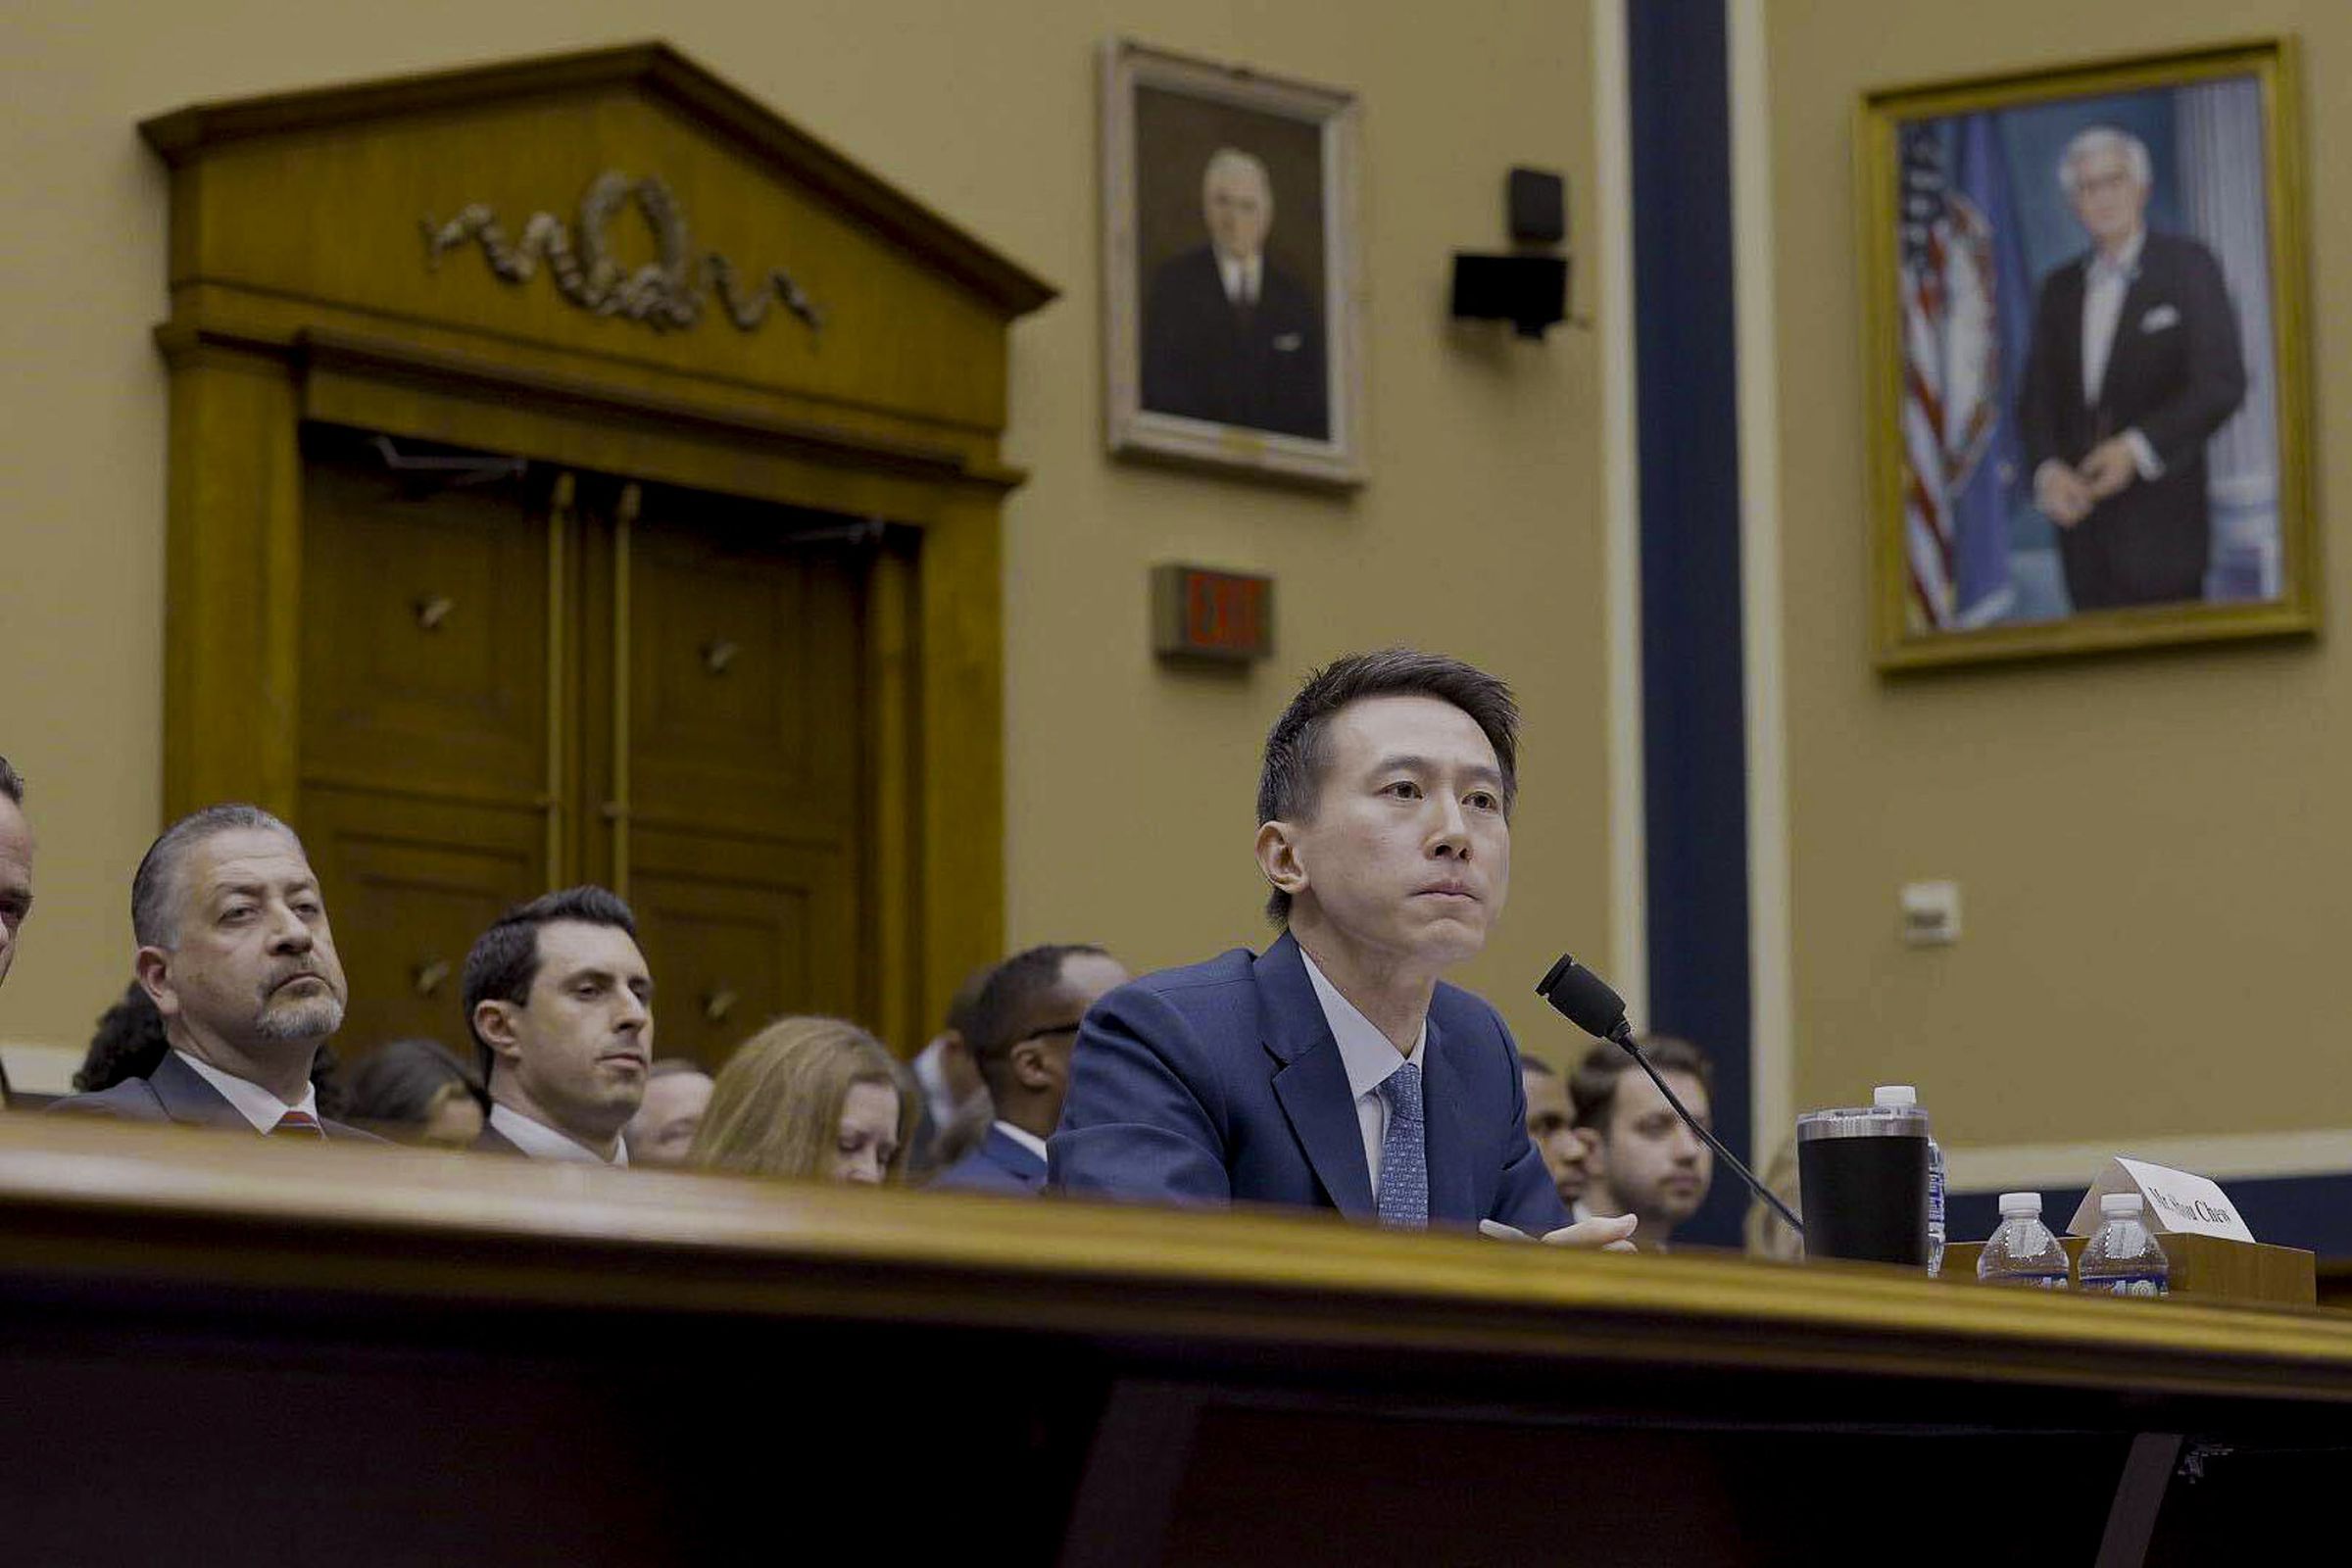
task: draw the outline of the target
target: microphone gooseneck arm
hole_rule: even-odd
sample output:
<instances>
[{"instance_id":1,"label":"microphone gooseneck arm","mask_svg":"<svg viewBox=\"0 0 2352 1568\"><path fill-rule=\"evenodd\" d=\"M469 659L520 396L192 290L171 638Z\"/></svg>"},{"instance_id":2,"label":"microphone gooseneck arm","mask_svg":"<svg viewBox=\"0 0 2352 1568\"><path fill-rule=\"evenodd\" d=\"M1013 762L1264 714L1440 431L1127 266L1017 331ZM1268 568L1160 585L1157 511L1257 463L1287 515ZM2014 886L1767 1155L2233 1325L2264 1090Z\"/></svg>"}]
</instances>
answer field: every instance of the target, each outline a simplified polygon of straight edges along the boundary
<instances>
[{"instance_id":1,"label":"microphone gooseneck arm","mask_svg":"<svg viewBox=\"0 0 2352 1568\"><path fill-rule=\"evenodd\" d=\"M1801 1239L1803 1224L1788 1205L1766 1186L1706 1127L1690 1112L1638 1045L1626 1015L1624 1001L1596 974L1564 955L1537 987L1538 994L1572 1022L1592 1036L1619 1046L1641 1066L1678 1116Z\"/></svg>"}]
</instances>

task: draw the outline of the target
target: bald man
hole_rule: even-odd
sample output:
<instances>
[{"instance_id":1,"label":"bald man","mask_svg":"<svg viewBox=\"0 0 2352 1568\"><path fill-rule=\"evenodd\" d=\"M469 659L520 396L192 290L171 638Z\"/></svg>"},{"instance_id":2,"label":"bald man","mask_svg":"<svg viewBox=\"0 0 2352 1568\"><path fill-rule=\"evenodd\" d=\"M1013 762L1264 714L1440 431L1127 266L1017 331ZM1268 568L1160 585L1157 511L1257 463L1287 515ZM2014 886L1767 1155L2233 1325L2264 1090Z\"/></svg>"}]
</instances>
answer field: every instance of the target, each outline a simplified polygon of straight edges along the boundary
<instances>
[{"instance_id":1,"label":"bald man","mask_svg":"<svg viewBox=\"0 0 2352 1568\"><path fill-rule=\"evenodd\" d=\"M1330 439L1326 352L1320 313L1310 292L1273 263L1264 250L1275 217L1275 198L1266 166L1248 152L1228 147L1214 153L1203 171L1202 205L1208 242L1160 266L1144 306L1143 410L1320 441Z\"/></svg>"}]
</instances>

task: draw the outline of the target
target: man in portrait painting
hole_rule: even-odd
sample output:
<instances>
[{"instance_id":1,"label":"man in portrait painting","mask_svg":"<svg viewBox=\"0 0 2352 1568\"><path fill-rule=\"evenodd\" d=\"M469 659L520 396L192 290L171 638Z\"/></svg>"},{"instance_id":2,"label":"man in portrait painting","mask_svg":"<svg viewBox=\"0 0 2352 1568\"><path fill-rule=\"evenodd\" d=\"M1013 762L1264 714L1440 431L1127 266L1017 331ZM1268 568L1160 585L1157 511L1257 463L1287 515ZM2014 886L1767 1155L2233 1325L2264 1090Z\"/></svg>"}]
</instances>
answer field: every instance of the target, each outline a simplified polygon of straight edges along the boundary
<instances>
[{"instance_id":1,"label":"man in portrait painting","mask_svg":"<svg viewBox=\"0 0 2352 1568\"><path fill-rule=\"evenodd\" d=\"M1147 411L1321 441L1330 437L1325 338L1321 313L1311 292L1270 259L1264 247L1275 217L1274 193L1265 163L1249 153L1225 146L1209 157L1202 178L1202 205L1209 242L1179 254L1157 269L1144 308L1141 406Z\"/></svg>"},{"instance_id":2,"label":"man in portrait painting","mask_svg":"<svg viewBox=\"0 0 2352 1568\"><path fill-rule=\"evenodd\" d=\"M2035 506L2055 524L2068 593L2077 612L2203 599L2210 545L2206 443L2245 399L2246 377L2235 316L2214 255L2191 237L2150 231L2144 221L2152 181L2148 148L2123 130L2099 125L2076 135L2060 161L2059 180L2092 246L2049 274L2040 287L2020 399L2019 421Z\"/></svg>"}]
</instances>

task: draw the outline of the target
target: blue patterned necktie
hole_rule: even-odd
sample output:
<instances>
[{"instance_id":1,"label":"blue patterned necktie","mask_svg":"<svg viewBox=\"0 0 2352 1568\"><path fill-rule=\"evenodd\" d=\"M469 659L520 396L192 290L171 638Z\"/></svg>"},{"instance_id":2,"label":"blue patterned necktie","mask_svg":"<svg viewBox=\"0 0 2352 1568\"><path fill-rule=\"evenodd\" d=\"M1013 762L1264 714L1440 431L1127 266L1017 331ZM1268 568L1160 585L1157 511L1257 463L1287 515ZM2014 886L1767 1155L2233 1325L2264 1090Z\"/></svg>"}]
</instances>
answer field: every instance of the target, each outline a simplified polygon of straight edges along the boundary
<instances>
[{"instance_id":1,"label":"blue patterned necktie","mask_svg":"<svg viewBox=\"0 0 2352 1568\"><path fill-rule=\"evenodd\" d=\"M1408 1061L1400 1066L1379 1087L1390 1110L1383 1150L1376 1202L1377 1215L1382 1225L1417 1229L1428 1228L1429 1202L1420 1065Z\"/></svg>"}]
</instances>

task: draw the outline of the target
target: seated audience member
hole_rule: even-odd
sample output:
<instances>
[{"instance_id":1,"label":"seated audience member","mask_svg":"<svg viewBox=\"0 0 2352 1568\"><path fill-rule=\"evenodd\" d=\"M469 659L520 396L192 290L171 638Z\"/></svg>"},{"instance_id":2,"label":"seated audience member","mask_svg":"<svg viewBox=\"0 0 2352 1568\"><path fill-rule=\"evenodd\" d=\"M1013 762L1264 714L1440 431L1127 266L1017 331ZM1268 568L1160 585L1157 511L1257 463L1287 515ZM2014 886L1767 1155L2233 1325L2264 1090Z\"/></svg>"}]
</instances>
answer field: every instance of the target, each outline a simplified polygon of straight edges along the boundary
<instances>
[{"instance_id":1,"label":"seated audience member","mask_svg":"<svg viewBox=\"0 0 2352 1568\"><path fill-rule=\"evenodd\" d=\"M968 974L952 999L943 1028L908 1064L919 1090L916 1131L906 1167L908 1181L920 1183L979 1146L994 1118L994 1110L968 1046L971 1013L995 965L986 965Z\"/></svg>"},{"instance_id":2,"label":"seated audience member","mask_svg":"<svg viewBox=\"0 0 2352 1568\"><path fill-rule=\"evenodd\" d=\"M475 1150L557 1161L628 1165L620 1132L639 1107L647 1086L654 1037L653 983L637 944L635 917L624 901L603 887L585 885L548 894L507 910L472 946L464 968L463 1000L492 1103Z\"/></svg>"},{"instance_id":3,"label":"seated audience member","mask_svg":"<svg viewBox=\"0 0 2352 1568\"><path fill-rule=\"evenodd\" d=\"M1280 936L1261 956L1244 950L1119 987L1089 1011L1073 1055L1062 1119L1051 1144L1050 1185L1075 1195L1192 1205L1250 1202L1319 1207L1394 1227L1473 1226L1603 1247L1631 1232L1621 1219L1574 1225L1528 1135L1518 1051L1494 1006L1441 977L1481 951L1508 894L1519 714L1502 681L1451 658L1396 649L1341 659L1311 675L1267 735L1258 787L1254 851Z\"/></svg>"},{"instance_id":4,"label":"seated audience member","mask_svg":"<svg viewBox=\"0 0 2352 1568\"><path fill-rule=\"evenodd\" d=\"M915 1117L914 1095L902 1088L901 1067L881 1044L855 1024L827 1017L798 1016L776 1020L745 1043L722 1067L686 1162L691 1167L737 1173L872 1184L901 1179Z\"/></svg>"},{"instance_id":5,"label":"seated audience member","mask_svg":"<svg viewBox=\"0 0 2352 1568\"><path fill-rule=\"evenodd\" d=\"M1759 1198L1751 1198L1743 1225L1744 1250L1748 1256L1777 1261L1802 1261L1804 1256L1803 1238ZM1765 1186L1801 1216L1801 1203L1796 1147L1793 1140L1785 1142L1760 1176Z\"/></svg>"},{"instance_id":6,"label":"seated audience member","mask_svg":"<svg viewBox=\"0 0 2352 1568\"><path fill-rule=\"evenodd\" d=\"M1592 1145L1590 1136L1576 1127L1565 1081L1549 1064L1531 1056L1521 1056L1522 1081L1527 1102L1527 1130L1543 1158L1563 1202L1573 1210L1582 1200L1590 1179Z\"/></svg>"},{"instance_id":7,"label":"seated audience member","mask_svg":"<svg viewBox=\"0 0 2352 1568\"><path fill-rule=\"evenodd\" d=\"M710 1100L714 1080L693 1061L673 1057L653 1061L643 1102L622 1132L632 1167L664 1167L681 1165Z\"/></svg>"},{"instance_id":8,"label":"seated audience member","mask_svg":"<svg viewBox=\"0 0 2352 1568\"><path fill-rule=\"evenodd\" d=\"M252 1130L264 1134L374 1140L324 1116L311 1077L324 1043L343 1021L347 992L322 898L300 840L285 823L250 805L206 808L176 822L149 849L134 877L132 896L136 979L162 1019L167 1049L148 1071L57 1102L53 1110Z\"/></svg>"},{"instance_id":9,"label":"seated audience member","mask_svg":"<svg viewBox=\"0 0 2352 1568\"><path fill-rule=\"evenodd\" d=\"M1712 1174L1712 1151L1677 1116L1657 1088L1621 1048L1603 1043L1592 1048L1571 1078L1569 1088L1577 1125L1594 1135L1595 1154L1583 1207L1594 1215L1633 1215L1638 1222L1632 1238L1640 1249L1662 1250L1675 1227L1694 1213L1706 1198ZM1711 1127L1709 1097L1711 1073L1705 1056L1690 1042L1670 1036L1649 1036L1640 1041L1646 1055L1691 1114Z\"/></svg>"},{"instance_id":10,"label":"seated audience member","mask_svg":"<svg viewBox=\"0 0 2352 1568\"><path fill-rule=\"evenodd\" d=\"M1125 968L1100 949L1088 946L1041 946L1018 954L998 967L987 982L972 1012L969 1046L997 1113L984 1142L932 1181L939 1189L1033 1194L1042 1188L1048 1170L1048 1140L1057 1123L1067 1086L1070 1054L1087 1009L1103 995L1130 979Z\"/></svg>"},{"instance_id":11,"label":"seated audience member","mask_svg":"<svg viewBox=\"0 0 2352 1568\"><path fill-rule=\"evenodd\" d=\"M4 984L14 959L17 942L32 905L32 868L33 841L23 808L24 790L23 780L5 757L0 757L0 984ZM8 1105L10 1095L4 1061L0 1063L0 1108Z\"/></svg>"},{"instance_id":12,"label":"seated audience member","mask_svg":"<svg viewBox=\"0 0 2352 1568\"><path fill-rule=\"evenodd\" d=\"M486 1091L476 1073L433 1040L419 1038L391 1041L368 1054L353 1074L348 1101L351 1118L399 1141L452 1149L470 1149L480 1137L486 1124Z\"/></svg>"}]
</instances>

